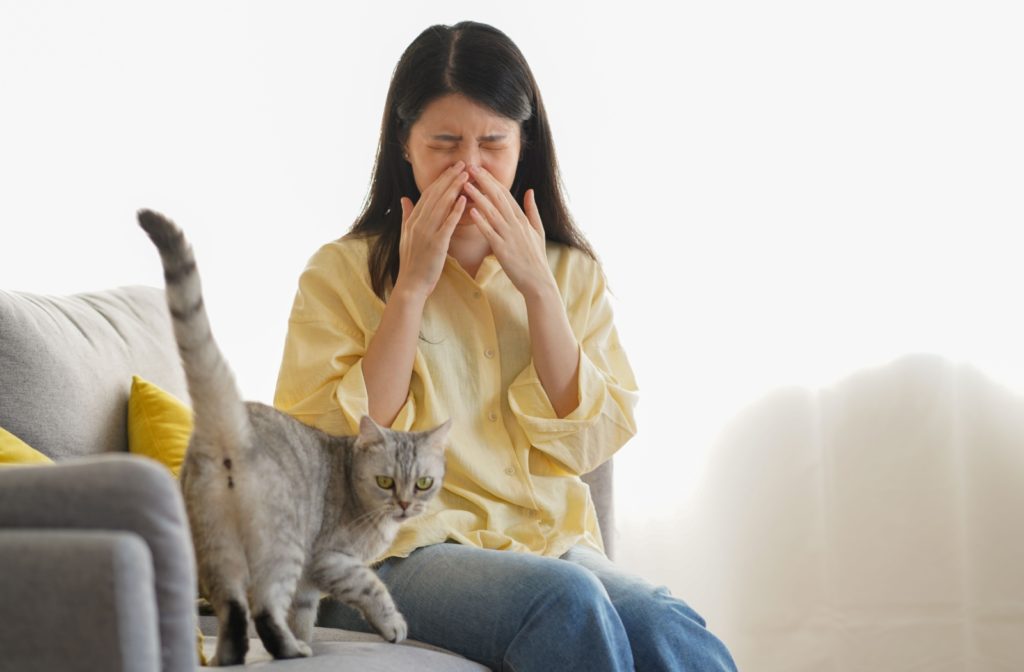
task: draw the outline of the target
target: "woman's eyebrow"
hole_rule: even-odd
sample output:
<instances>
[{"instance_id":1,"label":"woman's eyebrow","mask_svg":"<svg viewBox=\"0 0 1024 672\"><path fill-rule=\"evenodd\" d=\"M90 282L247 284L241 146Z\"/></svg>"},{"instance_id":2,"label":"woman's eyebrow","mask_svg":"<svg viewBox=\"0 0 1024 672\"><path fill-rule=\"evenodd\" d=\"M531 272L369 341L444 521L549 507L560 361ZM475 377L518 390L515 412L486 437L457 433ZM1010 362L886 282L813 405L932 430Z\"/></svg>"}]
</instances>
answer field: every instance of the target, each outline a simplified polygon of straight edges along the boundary
<instances>
[{"instance_id":1,"label":"woman's eyebrow","mask_svg":"<svg viewBox=\"0 0 1024 672\"><path fill-rule=\"evenodd\" d=\"M457 142L463 140L462 136L458 136L450 134L438 134L431 136L431 139L438 141L453 142ZM479 137L476 140L483 142L494 142L506 139L508 134L493 134Z\"/></svg>"}]
</instances>

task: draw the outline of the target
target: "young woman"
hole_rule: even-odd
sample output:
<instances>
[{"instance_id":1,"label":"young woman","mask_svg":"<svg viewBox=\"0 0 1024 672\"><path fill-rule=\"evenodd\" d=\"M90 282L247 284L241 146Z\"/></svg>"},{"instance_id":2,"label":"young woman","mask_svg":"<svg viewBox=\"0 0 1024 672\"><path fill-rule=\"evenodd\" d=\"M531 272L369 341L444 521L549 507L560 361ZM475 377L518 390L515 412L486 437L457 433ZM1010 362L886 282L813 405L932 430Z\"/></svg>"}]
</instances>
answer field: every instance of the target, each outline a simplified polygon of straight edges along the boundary
<instances>
[{"instance_id":1,"label":"young woman","mask_svg":"<svg viewBox=\"0 0 1024 672\"><path fill-rule=\"evenodd\" d=\"M452 419L444 488L429 511L407 523L378 571L409 624L409 636L456 652L498 670L735 670L725 647L684 602L615 567L605 556L593 503L580 476L603 463L635 433L636 382L614 328L601 268L565 208L551 136L538 88L524 57L506 35L487 25L465 22L425 29L401 56L389 89L369 200L350 234L319 249L302 274L290 322L275 404L305 422L334 433L354 433L363 413L394 429L419 430ZM318 624L366 630L360 615L339 603L324 601Z\"/></svg>"}]
</instances>

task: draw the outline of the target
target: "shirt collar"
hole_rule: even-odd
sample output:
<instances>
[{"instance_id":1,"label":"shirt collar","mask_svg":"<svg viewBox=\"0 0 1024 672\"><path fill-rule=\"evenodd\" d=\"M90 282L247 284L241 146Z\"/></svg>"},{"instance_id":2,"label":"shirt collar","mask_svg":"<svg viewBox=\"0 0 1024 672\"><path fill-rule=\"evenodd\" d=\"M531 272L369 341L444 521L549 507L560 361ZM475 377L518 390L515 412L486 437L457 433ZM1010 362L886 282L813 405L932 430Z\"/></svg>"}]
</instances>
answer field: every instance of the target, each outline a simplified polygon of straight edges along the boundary
<instances>
[{"instance_id":1,"label":"shirt collar","mask_svg":"<svg viewBox=\"0 0 1024 672\"><path fill-rule=\"evenodd\" d=\"M472 278L458 262L455 258L449 255L446 261L446 267L451 273L468 281L477 286L483 287L501 271L501 266L493 253L484 258L477 272L476 278Z\"/></svg>"}]
</instances>

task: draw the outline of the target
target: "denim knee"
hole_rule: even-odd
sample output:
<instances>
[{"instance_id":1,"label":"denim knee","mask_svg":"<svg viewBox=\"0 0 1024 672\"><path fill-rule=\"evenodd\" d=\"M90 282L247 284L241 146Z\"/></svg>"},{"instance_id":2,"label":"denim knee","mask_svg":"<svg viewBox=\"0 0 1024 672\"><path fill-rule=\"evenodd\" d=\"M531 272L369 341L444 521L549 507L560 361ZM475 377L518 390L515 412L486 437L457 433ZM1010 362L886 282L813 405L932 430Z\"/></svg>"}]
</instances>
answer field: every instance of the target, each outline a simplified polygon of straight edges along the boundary
<instances>
[{"instance_id":1,"label":"denim knee","mask_svg":"<svg viewBox=\"0 0 1024 672\"><path fill-rule=\"evenodd\" d=\"M518 634L508 648L504 660L506 669L525 670L552 669L633 670L633 662L626 631L601 581L589 570L564 561L548 562L541 571L525 572L519 579L524 589L532 592L533 597ZM536 659L540 651L544 651L544 659ZM538 642L546 642L546 646L538 647Z\"/></svg>"},{"instance_id":2,"label":"denim knee","mask_svg":"<svg viewBox=\"0 0 1024 672\"><path fill-rule=\"evenodd\" d=\"M685 602L671 595L667 588L646 587L616 600L615 607L627 631L637 669L706 672L734 672L736 668L726 648L705 626L705 620Z\"/></svg>"},{"instance_id":3,"label":"denim knee","mask_svg":"<svg viewBox=\"0 0 1024 672\"><path fill-rule=\"evenodd\" d=\"M629 631L631 625L642 626L646 623L663 623L668 619L684 618L695 623L701 627L706 627L705 619L681 599L674 597L666 587L643 586L634 590L624 597L620 596L615 602L615 606Z\"/></svg>"},{"instance_id":4,"label":"denim knee","mask_svg":"<svg viewBox=\"0 0 1024 672\"><path fill-rule=\"evenodd\" d=\"M596 576L588 570L570 563L558 562L547 572L544 578L546 584L541 595L542 600L559 610L574 614L584 615L590 612L599 612L614 609L604 586Z\"/></svg>"}]
</instances>

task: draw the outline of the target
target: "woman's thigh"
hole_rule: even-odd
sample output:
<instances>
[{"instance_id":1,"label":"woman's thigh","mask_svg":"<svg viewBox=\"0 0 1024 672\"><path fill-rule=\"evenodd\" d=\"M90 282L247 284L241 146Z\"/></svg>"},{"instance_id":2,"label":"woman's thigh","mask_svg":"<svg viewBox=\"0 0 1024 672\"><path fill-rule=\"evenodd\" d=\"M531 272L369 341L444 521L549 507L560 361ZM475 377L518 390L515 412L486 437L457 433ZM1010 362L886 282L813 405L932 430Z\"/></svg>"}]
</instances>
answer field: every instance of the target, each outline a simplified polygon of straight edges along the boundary
<instances>
[{"instance_id":1,"label":"woman's thigh","mask_svg":"<svg viewBox=\"0 0 1024 672\"><path fill-rule=\"evenodd\" d=\"M588 670L634 669L626 632L602 585L591 572L573 563L521 553L486 550L450 543L420 548L407 558L387 560L377 571L409 624L409 638L440 646L496 669L571 669L583 664ZM333 600L322 601L317 625L367 631L369 627L356 611Z\"/></svg>"}]
</instances>

